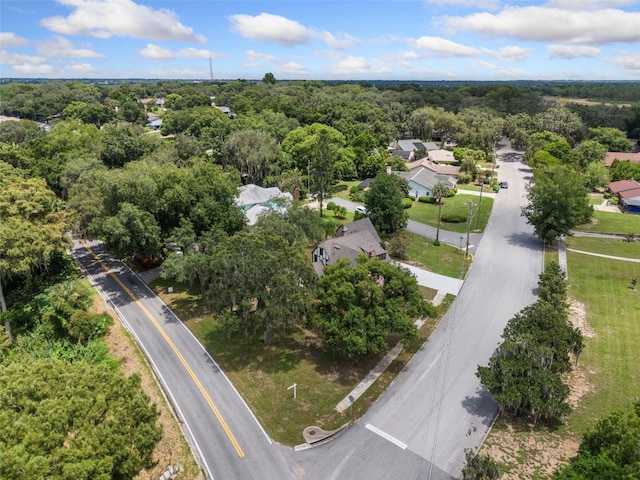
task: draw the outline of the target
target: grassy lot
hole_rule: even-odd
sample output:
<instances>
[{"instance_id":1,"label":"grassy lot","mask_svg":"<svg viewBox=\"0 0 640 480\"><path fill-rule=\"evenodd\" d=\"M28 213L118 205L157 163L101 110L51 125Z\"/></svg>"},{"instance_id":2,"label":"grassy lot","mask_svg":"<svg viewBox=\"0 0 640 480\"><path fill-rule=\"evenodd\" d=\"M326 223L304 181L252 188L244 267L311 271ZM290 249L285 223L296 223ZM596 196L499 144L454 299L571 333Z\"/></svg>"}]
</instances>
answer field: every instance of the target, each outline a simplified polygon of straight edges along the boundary
<instances>
[{"instance_id":1,"label":"grassy lot","mask_svg":"<svg viewBox=\"0 0 640 480\"><path fill-rule=\"evenodd\" d=\"M631 290L631 277L640 278L640 264L631 262L612 260L576 253L568 252L568 279L570 296L583 303L586 308L588 325L594 330L595 336L586 339L586 346L580 358L580 362L589 372L589 380L593 386L592 393L584 398L582 403L569 419L568 429L581 433L597 419L601 418L616 408L628 405L640 397L640 358L637 354L637 346L640 339L640 291L635 292ZM615 248L611 254L616 255Z\"/></svg>"},{"instance_id":2,"label":"grassy lot","mask_svg":"<svg viewBox=\"0 0 640 480\"><path fill-rule=\"evenodd\" d=\"M432 272L455 278L464 278L471 262L465 261L463 267L464 251L448 245L442 244L438 246L433 246L433 240L408 232L405 232L408 241L408 256L411 260L406 262ZM463 268L463 272L461 277L461 268Z\"/></svg>"},{"instance_id":3,"label":"grassy lot","mask_svg":"<svg viewBox=\"0 0 640 480\"><path fill-rule=\"evenodd\" d=\"M628 214L612 212L595 211L591 223L578 226L574 230L599 232L604 233L632 233L640 235L640 215Z\"/></svg>"},{"instance_id":4,"label":"grassy lot","mask_svg":"<svg viewBox=\"0 0 640 480\"><path fill-rule=\"evenodd\" d=\"M577 445L585 431L594 426L595 422L611 413L616 408L627 407L640 397L640 358L637 354L637 346L640 339L640 292L631 290L631 277L640 278L640 263L613 260L567 251L569 296L586 310L585 327L585 347L575 368L577 382L574 383L584 394L564 425L533 425L516 421L507 422L500 417L482 449L499 452L510 478L548 479L558 457L575 454ZM640 244L619 241L601 242L597 239L575 237L567 239L569 246L583 250L619 256L636 256L630 249L637 249ZM545 261L557 260L557 250L547 250Z\"/></svg>"},{"instance_id":5,"label":"grassy lot","mask_svg":"<svg viewBox=\"0 0 640 480\"><path fill-rule=\"evenodd\" d=\"M342 181L335 186L333 195L346 200L350 200L349 194L351 187L355 186L361 183L361 180L353 180L351 181Z\"/></svg>"},{"instance_id":6,"label":"grassy lot","mask_svg":"<svg viewBox=\"0 0 640 480\"><path fill-rule=\"evenodd\" d=\"M369 355L357 363L339 360L321 351L318 339L312 332L299 328L286 332L274 332L274 344L266 347L259 336L251 338L241 335L229 335L216 320L199 304L196 290L160 279L151 285L154 290L174 311L205 346L222 368L256 415L270 436L280 443L291 445L303 443L302 431L306 426L317 425L327 429L334 429L354 418L361 416L387 387L437 325L439 318L426 323L420 330L421 340L409 345L367 392L354 403L352 412L338 413L334 408L369 372L383 355ZM440 316L445 313L453 298L448 296L439 308ZM292 392L286 388L297 382L297 399L292 399ZM169 294L167 289L170 285L174 287L173 293Z\"/></svg>"},{"instance_id":7,"label":"grassy lot","mask_svg":"<svg viewBox=\"0 0 640 480\"><path fill-rule=\"evenodd\" d=\"M482 232L486 226L493 204L493 198L482 196L479 222L477 222L477 205L480 197L473 195L465 195L459 193L453 197L445 198L442 207L442 216L446 213L458 213L462 215L466 218L468 211L468 206L465 204L470 201L476 205L473 210L473 215L471 223L471 231L476 232ZM409 209L409 218L418 222L437 227L438 213L438 205L434 204L415 202L413 206ZM466 222L456 223L441 222L440 229L461 233L466 232L467 225ZM478 229L475 228L478 223Z\"/></svg>"},{"instance_id":8,"label":"grassy lot","mask_svg":"<svg viewBox=\"0 0 640 480\"><path fill-rule=\"evenodd\" d=\"M566 237L566 243L567 247L579 250L601 254L640 259L640 241L628 242L622 239L601 238L581 237Z\"/></svg>"}]
</instances>

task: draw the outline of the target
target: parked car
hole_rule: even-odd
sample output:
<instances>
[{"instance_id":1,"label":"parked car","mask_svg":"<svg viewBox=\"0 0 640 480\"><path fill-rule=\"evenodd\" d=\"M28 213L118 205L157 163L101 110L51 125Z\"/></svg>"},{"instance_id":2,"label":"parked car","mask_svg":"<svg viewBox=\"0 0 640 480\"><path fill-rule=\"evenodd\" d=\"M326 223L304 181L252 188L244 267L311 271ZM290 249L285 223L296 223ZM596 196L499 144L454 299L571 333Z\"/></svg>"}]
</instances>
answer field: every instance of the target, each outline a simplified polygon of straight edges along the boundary
<instances>
[{"instance_id":1,"label":"parked car","mask_svg":"<svg viewBox=\"0 0 640 480\"><path fill-rule=\"evenodd\" d=\"M369 216L369 212L367 208L363 206L357 206L355 210L357 212L365 216Z\"/></svg>"},{"instance_id":2,"label":"parked car","mask_svg":"<svg viewBox=\"0 0 640 480\"><path fill-rule=\"evenodd\" d=\"M508 187L508 182L504 181L499 183L500 188L507 189Z\"/></svg>"}]
</instances>

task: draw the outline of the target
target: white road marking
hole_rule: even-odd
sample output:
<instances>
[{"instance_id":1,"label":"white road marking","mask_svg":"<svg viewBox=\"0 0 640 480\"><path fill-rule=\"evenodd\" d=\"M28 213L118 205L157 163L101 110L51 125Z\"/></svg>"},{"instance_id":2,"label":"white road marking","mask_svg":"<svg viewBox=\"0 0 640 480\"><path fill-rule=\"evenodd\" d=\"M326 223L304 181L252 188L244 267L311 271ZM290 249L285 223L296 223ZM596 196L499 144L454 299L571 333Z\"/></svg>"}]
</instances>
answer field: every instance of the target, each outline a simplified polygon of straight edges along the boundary
<instances>
[{"instance_id":1,"label":"white road marking","mask_svg":"<svg viewBox=\"0 0 640 480\"><path fill-rule=\"evenodd\" d=\"M394 437L379 429L371 424L367 424L365 427L374 433L378 435L392 443L404 450L408 446L402 442Z\"/></svg>"}]
</instances>

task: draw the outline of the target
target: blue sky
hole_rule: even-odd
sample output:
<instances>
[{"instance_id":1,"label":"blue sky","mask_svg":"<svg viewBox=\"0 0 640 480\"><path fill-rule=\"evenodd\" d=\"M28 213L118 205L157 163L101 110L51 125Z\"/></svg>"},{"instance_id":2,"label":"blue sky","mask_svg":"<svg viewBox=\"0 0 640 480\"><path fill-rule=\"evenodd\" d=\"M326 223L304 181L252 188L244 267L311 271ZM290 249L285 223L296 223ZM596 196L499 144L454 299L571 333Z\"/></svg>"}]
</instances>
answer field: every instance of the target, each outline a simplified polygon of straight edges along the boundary
<instances>
[{"instance_id":1,"label":"blue sky","mask_svg":"<svg viewBox=\"0 0 640 480\"><path fill-rule=\"evenodd\" d=\"M260 79L270 71L277 79L504 80L640 80L640 0L551 0L547 2L484 0L322 0L255 1L165 0L1 0L0 5L0 77L43 78L141 78L210 79L210 58L214 79Z\"/></svg>"}]
</instances>

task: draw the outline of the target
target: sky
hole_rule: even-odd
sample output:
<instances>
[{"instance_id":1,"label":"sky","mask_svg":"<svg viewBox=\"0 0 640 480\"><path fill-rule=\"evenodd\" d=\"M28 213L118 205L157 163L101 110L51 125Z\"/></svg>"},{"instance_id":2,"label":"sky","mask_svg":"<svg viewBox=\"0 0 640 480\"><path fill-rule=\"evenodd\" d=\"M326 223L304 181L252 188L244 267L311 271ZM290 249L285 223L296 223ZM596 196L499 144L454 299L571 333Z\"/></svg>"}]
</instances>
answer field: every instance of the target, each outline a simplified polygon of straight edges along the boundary
<instances>
[{"instance_id":1,"label":"sky","mask_svg":"<svg viewBox=\"0 0 640 480\"><path fill-rule=\"evenodd\" d=\"M524 0L321 0L254 1L232 0L0 0L0 78L108 78L258 80L271 71L277 80L581 80L640 80L640 0L550 0L544 3Z\"/></svg>"}]
</instances>

